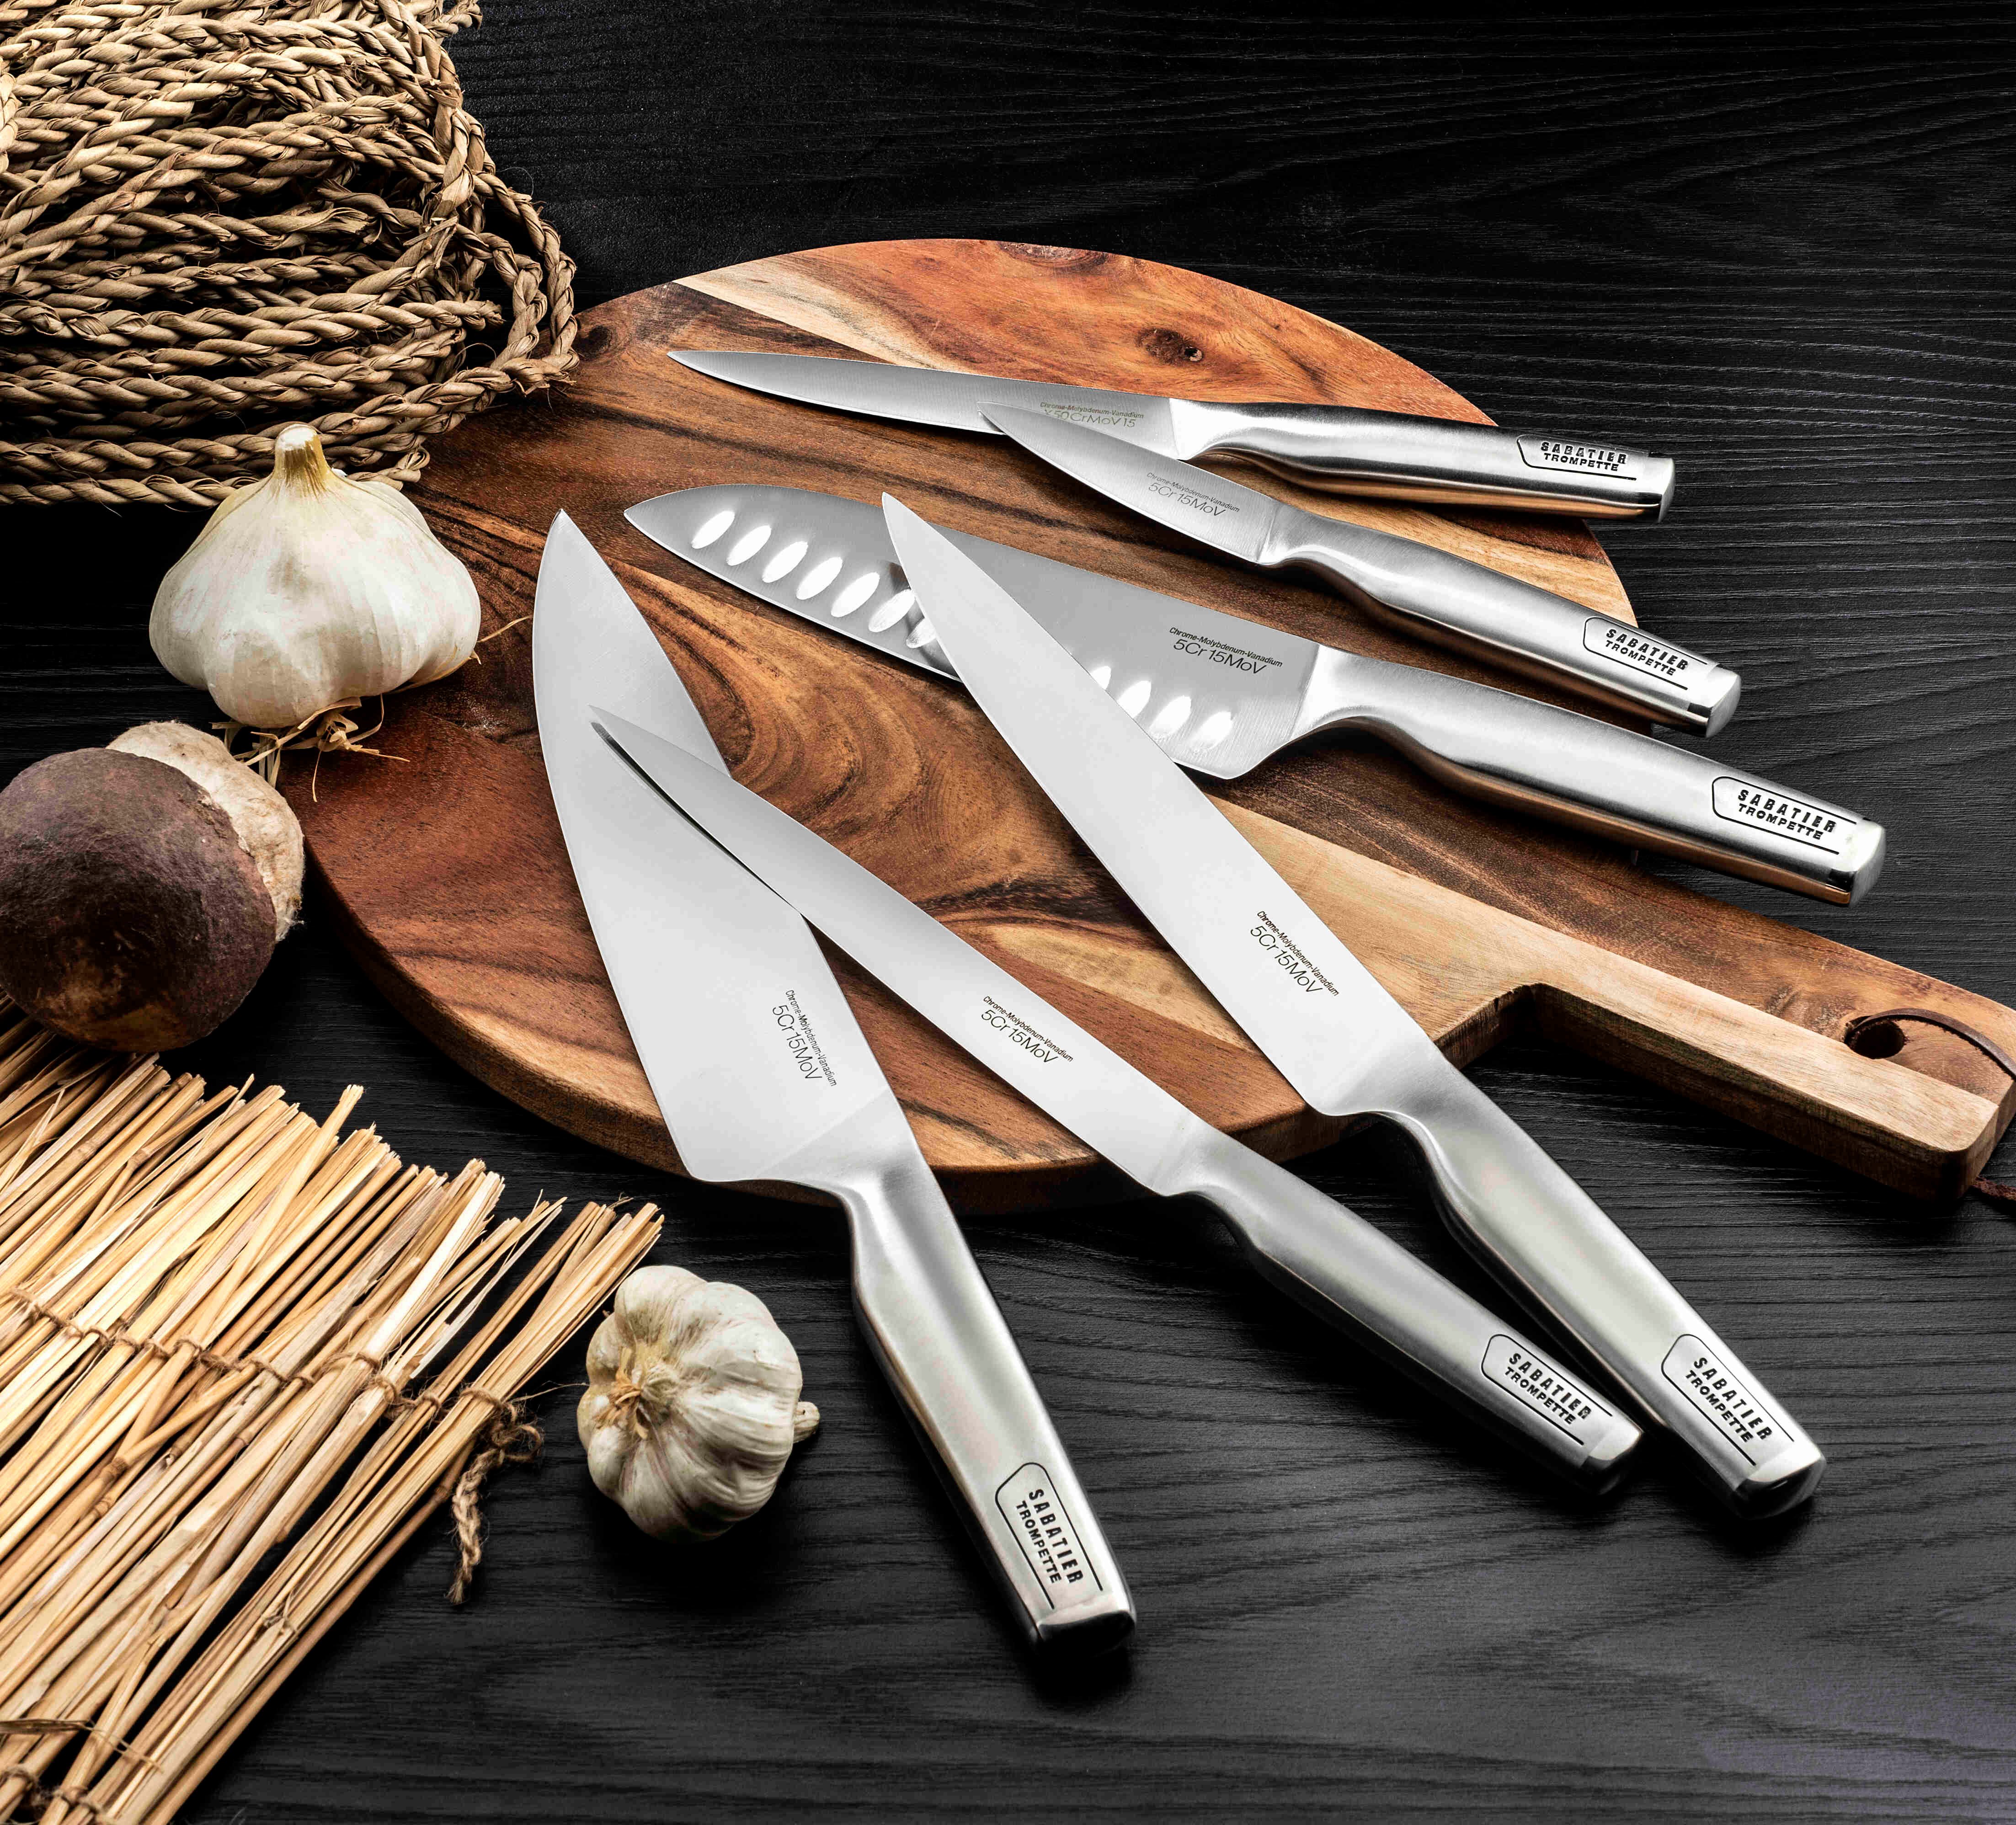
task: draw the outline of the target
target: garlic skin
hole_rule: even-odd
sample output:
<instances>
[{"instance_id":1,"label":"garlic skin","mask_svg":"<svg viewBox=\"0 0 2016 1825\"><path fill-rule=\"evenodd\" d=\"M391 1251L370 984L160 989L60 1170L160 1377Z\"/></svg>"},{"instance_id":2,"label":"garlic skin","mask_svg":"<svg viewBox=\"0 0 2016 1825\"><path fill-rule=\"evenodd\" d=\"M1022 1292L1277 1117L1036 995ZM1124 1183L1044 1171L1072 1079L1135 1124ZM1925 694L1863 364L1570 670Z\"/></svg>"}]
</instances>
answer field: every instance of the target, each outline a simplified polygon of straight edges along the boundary
<instances>
[{"instance_id":1,"label":"garlic skin","mask_svg":"<svg viewBox=\"0 0 2016 1825\"><path fill-rule=\"evenodd\" d=\"M430 682L458 669L473 652L481 622L477 589L465 565L434 538L418 509L387 484L341 476L330 467L313 428L293 423L277 433L272 473L234 492L215 509L194 544L164 579L153 605L149 635L157 658L182 682L207 689L229 718L257 730L291 731L336 704Z\"/></svg>"},{"instance_id":2,"label":"garlic skin","mask_svg":"<svg viewBox=\"0 0 2016 1825\"><path fill-rule=\"evenodd\" d=\"M612 1312L597 1330L588 1350L589 1388L578 1409L578 1427L596 1486L618 1502L642 1531L668 1542L712 1539L768 1501L794 1445L818 1427L818 1409L799 1399L803 1376L795 1351L760 1299L737 1286L708 1282L678 1266L661 1265L633 1271L618 1288Z\"/></svg>"}]
</instances>

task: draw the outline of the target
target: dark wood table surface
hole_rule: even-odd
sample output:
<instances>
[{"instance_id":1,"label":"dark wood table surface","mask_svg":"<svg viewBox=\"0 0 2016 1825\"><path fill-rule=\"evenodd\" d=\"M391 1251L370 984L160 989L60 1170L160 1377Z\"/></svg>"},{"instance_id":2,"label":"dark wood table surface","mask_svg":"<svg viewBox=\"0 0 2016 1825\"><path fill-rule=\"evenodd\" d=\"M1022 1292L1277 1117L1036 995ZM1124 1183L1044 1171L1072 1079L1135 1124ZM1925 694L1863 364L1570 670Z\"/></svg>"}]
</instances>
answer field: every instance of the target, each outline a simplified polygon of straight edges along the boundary
<instances>
[{"instance_id":1,"label":"dark wood table surface","mask_svg":"<svg viewBox=\"0 0 2016 1825\"><path fill-rule=\"evenodd\" d=\"M1708 1312L1828 1449L1833 1467L1810 1512L1764 1528L1726 1522L1661 1452L1610 1506L1578 1507L1258 1285L1201 1214L1150 1204L973 1222L969 1232L1134 1584L1142 1624L1131 1652L1076 1672L1035 1665L1018 1645L851 1323L837 1216L686 1186L545 1128L452 1067L391 1013L311 913L246 1006L190 1060L218 1078L256 1071L320 1112L352 1080L371 1087L364 1111L409 1157L452 1167L474 1154L509 1175L511 1196L648 1194L668 1210L661 1257L758 1291L795 1339L826 1423L764 1514L707 1550L660 1549L589 1485L566 1392L549 1398L545 1461L498 1486L477 1597L448 1610L449 1543L434 1527L337 1629L192 1804L197 1821L1099 1819L2016 1820L2016 1229L1990 1203L1924 1210L1721 1119L1535 1043L1501 1050L1475 1073ZM1722 751L1881 819L1893 858L1875 898L1852 913L1722 882L1714 890L1998 998L2016 1002L2015 238L2011 232L2016 16L2005 5L1477 13L1248 5L494 0L454 51L498 162L547 203L580 264L582 302L794 246L962 233L1109 248L1199 268L1323 313L1406 354L1508 423L1594 432L1672 453L1683 476L1674 518L1607 539L1644 622L1741 668L1746 703ZM9 512L0 774L149 716L206 717L150 658L146 603L196 520L138 510ZM1469 1280L1397 1144L1367 1136L1305 1163L1308 1174Z\"/></svg>"}]
</instances>

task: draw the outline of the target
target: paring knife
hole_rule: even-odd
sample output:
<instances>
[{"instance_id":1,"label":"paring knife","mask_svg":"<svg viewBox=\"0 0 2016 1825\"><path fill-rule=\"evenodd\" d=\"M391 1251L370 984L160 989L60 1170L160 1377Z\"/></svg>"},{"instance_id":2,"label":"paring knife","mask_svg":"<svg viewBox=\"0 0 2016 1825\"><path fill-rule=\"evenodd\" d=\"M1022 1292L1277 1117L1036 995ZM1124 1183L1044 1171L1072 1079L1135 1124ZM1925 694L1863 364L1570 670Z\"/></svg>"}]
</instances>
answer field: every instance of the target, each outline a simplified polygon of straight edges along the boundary
<instances>
[{"instance_id":1,"label":"paring knife","mask_svg":"<svg viewBox=\"0 0 2016 1825\"><path fill-rule=\"evenodd\" d=\"M1008 406L987 405L988 419L1022 448L1078 481L1153 522L1233 557L1267 569L1295 565L1311 571L1356 605L1421 637L1526 674L1551 679L1588 697L1699 735L1715 735L1733 715L1741 693L1740 675L1708 660L1564 597L1422 542L1312 513L1215 473L1143 451L1103 432Z\"/></svg>"},{"instance_id":2,"label":"paring knife","mask_svg":"<svg viewBox=\"0 0 2016 1825\"><path fill-rule=\"evenodd\" d=\"M788 399L898 420L987 434L981 403L997 401L1097 427L1158 454L1186 459L1209 454L1242 457L1316 487L1355 494L1623 519L1659 519L1671 502L1674 474L1672 460L1606 442L1570 437L1514 434L1490 426L1330 405L1211 402L859 361L757 351L671 351L674 360L707 376Z\"/></svg>"},{"instance_id":3,"label":"paring knife","mask_svg":"<svg viewBox=\"0 0 2016 1825\"><path fill-rule=\"evenodd\" d=\"M968 689L1038 783L1152 924L1311 1107L1333 1115L1377 1115L1399 1125L1418 1146L1451 1225L1492 1269L1615 1377L1642 1413L1686 1445L1734 1510L1752 1517L1783 1512L1809 1497L1824 1470L1823 1456L1748 1369L1558 1165L1445 1059L1420 1027L1190 781L996 582L914 513L884 496L892 540L904 568Z\"/></svg>"},{"instance_id":4,"label":"paring knife","mask_svg":"<svg viewBox=\"0 0 2016 1825\"><path fill-rule=\"evenodd\" d=\"M853 1240L853 1293L866 1336L1037 1641L1095 1648L1124 1637L1134 1618L1127 1586L1004 1320L818 945L800 916L689 823L667 815L663 799L590 726L589 706L599 704L669 732L711 766L722 764L704 724L646 624L588 541L563 512L551 527L539 574L532 633L536 707L545 765L574 874L628 1031L686 1171L700 1180L794 1183L830 1194L844 1208Z\"/></svg>"},{"instance_id":5,"label":"paring knife","mask_svg":"<svg viewBox=\"0 0 2016 1825\"><path fill-rule=\"evenodd\" d=\"M1011 1086L1150 1190L1165 1197L1197 1194L1222 1213L1253 1265L1267 1279L1440 1394L1458 1399L1528 1452L1592 1489L1611 1487L1640 1434L1632 1421L1517 1331L1363 1219L1248 1147L1209 1125L1057 1009L886 884L779 810L679 747L614 715L597 713L596 723L683 811L840 947Z\"/></svg>"},{"instance_id":6,"label":"paring knife","mask_svg":"<svg viewBox=\"0 0 2016 1825\"><path fill-rule=\"evenodd\" d=\"M1021 603L1181 765L1220 779L1239 777L1289 743L1323 729L1352 727L1384 740L1444 785L1473 797L1838 904L1856 902L1876 883L1885 856L1884 829L1848 810L1652 737L1521 696L1422 669L1352 654L1248 621L960 532L945 535ZM672 554L776 607L948 679L956 675L895 558L880 511L867 504L805 490L732 484L664 494L629 509L628 520Z\"/></svg>"}]
</instances>

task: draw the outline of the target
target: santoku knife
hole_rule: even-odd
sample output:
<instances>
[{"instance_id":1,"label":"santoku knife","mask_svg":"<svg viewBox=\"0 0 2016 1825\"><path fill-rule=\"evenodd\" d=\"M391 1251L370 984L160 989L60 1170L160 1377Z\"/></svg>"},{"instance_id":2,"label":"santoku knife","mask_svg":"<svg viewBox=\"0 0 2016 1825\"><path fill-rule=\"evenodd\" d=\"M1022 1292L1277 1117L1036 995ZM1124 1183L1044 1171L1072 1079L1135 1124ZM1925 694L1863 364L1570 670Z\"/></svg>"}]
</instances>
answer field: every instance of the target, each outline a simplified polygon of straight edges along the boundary
<instances>
[{"instance_id":1,"label":"santoku knife","mask_svg":"<svg viewBox=\"0 0 2016 1825\"><path fill-rule=\"evenodd\" d=\"M973 697L1057 807L1162 936L1311 1107L1335 1116L1381 1116L1407 1132L1424 1158L1446 1216L1487 1265L1616 1379L1643 1413L1687 1446L1732 1506L1748 1516L1780 1513L1808 1499L1825 1468L1823 1455L1643 1254L1541 1149L1445 1059L1415 1021L1202 794L999 585L914 513L885 495L892 541L911 583Z\"/></svg>"},{"instance_id":2,"label":"santoku knife","mask_svg":"<svg viewBox=\"0 0 2016 1825\"><path fill-rule=\"evenodd\" d=\"M1036 1640L1094 1648L1120 1639L1133 1624L1128 1589L1010 1332L823 956L803 919L691 824L668 815L662 797L592 730L588 711L598 703L668 731L714 767L721 764L707 729L668 659L613 574L564 513L549 531L538 579L532 633L536 709L545 764L575 879L633 1044L688 1173L712 1182L787 1182L826 1193L843 1205L852 1233L854 1296L866 1334Z\"/></svg>"},{"instance_id":3,"label":"santoku knife","mask_svg":"<svg viewBox=\"0 0 2016 1825\"><path fill-rule=\"evenodd\" d=\"M1268 569L1293 565L1309 570L1355 604L1420 636L1697 734L1715 734L1733 714L1741 689L1738 674L1578 603L1427 544L1309 512L1222 476L1141 450L1102 431L1006 405L988 405L988 419L1024 449L1086 486L1156 524L1235 558Z\"/></svg>"},{"instance_id":4,"label":"santoku knife","mask_svg":"<svg viewBox=\"0 0 2016 1825\"><path fill-rule=\"evenodd\" d=\"M1807 794L1794 792L1690 750L1532 699L1424 669L1359 656L970 535L945 535L1031 612L1180 765L1220 779L1239 777L1287 745L1319 730L1350 727L1388 742L1442 783L1468 795L1832 902L1856 902L1874 884L1885 858L1882 826ZM670 553L778 607L942 677L956 676L895 560L880 511L868 504L803 490L732 484L664 494L628 509L628 520Z\"/></svg>"},{"instance_id":5,"label":"santoku knife","mask_svg":"<svg viewBox=\"0 0 2016 1825\"><path fill-rule=\"evenodd\" d=\"M981 433L992 430L979 410L984 401L1002 401L1101 429L1159 454L1186 459L1208 454L1242 457L1322 488L1364 495L1623 519L1658 519L1669 505L1674 482L1672 461L1607 442L1571 437L1515 434L1487 425L1323 404L1211 402L859 361L758 351L671 351L674 360L707 376L789 399L876 416Z\"/></svg>"},{"instance_id":6,"label":"santoku knife","mask_svg":"<svg viewBox=\"0 0 2016 1825\"><path fill-rule=\"evenodd\" d=\"M1608 1488L1640 1434L1631 1420L1527 1339L1370 1224L1192 1113L1077 1024L850 858L703 760L632 722L603 712L596 722L673 801L835 943L1017 1091L1149 1190L1163 1196L1197 1194L1219 1210L1262 1276L1438 1392L1459 1399L1527 1451L1591 1488Z\"/></svg>"}]
</instances>

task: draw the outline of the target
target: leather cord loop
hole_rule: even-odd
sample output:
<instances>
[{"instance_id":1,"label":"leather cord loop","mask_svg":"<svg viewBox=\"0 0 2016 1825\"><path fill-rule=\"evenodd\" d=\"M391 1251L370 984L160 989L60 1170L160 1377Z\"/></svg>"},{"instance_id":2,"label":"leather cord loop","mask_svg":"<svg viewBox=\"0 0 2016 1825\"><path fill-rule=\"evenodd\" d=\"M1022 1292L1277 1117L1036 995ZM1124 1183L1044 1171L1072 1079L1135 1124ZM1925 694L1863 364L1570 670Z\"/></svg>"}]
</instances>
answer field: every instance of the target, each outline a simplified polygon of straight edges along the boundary
<instances>
[{"instance_id":1,"label":"leather cord loop","mask_svg":"<svg viewBox=\"0 0 2016 1825\"><path fill-rule=\"evenodd\" d=\"M1905 1022L1929 1025L1952 1035L1975 1049L2016 1083L2016 1057L1994 1041L1967 1023L1935 1010L1903 1006L1858 1016L1847 1021L1842 1035L1845 1042L1860 1056L1877 1058L1890 1057L1900 1049L1904 1041L1897 1024ZM1977 1178L1971 1189L1997 1202L2016 1206L2016 1185L1982 1177Z\"/></svg>"}]
</instances>

